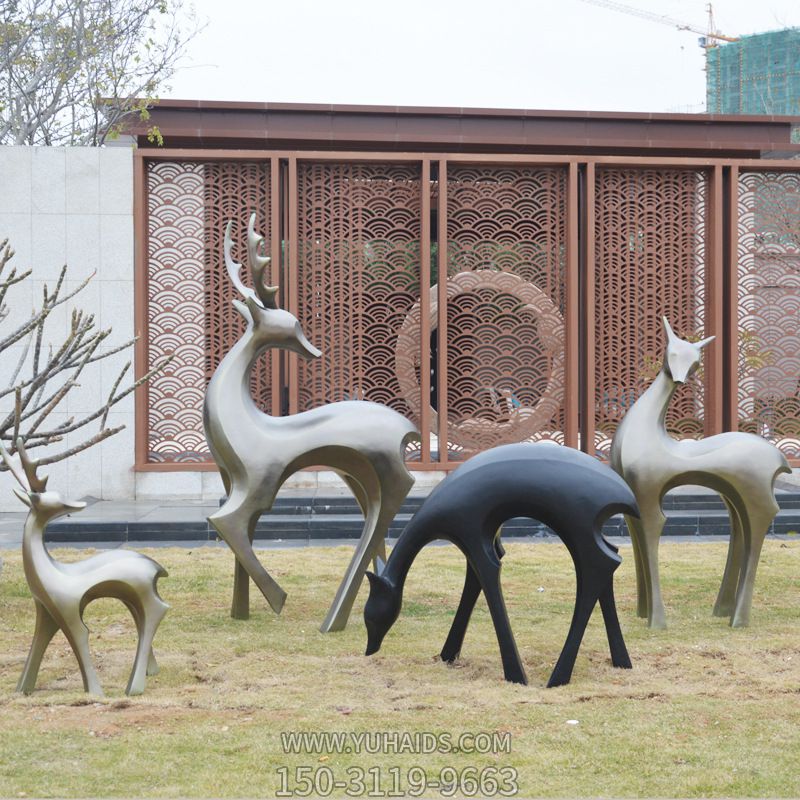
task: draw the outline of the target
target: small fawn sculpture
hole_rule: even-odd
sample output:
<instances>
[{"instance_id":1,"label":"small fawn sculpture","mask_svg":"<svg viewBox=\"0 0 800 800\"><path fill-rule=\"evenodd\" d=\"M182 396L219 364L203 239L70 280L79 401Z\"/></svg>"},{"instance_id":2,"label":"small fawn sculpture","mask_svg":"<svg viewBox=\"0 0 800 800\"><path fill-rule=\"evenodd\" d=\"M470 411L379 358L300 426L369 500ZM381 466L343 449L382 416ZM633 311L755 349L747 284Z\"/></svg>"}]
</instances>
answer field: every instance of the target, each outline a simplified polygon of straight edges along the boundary
<instances>
[{"instance_id":1,"label":"small fawn sculpture","mask_svg":"<svg viewBox=\"0 0 800 800\"><path fill-rule=\"evenodd\" d=\"M730 624L735 627L749 625L754 582L763 540L779 508L774 498L774 483L778 474L791 471L783 454L769 442L753 434L729 432L698 440L675 440L666 432L665 417L676 387L685 382L699 366L702 349L713 340L713 336L694 343L678 339L664 317L667 344L662 368L651 385L632 406L618 427L611 446L611 464L633 489L641 512L640 519L626 518L633 544L636 569L639 617L647 617L650 628L666 628L666 616L659 582L658 545L666 520L662 510L662 497L673 487L688 484L704 486L720 493L730 515L731 531L728 556L720 590L713 610L714 616L730 616Z\"/></svg>"},{"instance_id":2,"label":"small fawn sculpture","mask_svg":"<svg viewBox=\"0 0 800 800\"><path fill-rule=\"evenodd\" d=\"M373 402L357 401L338 402L287 417L273 417L258 409L249 391L250 372L257 357L267 348L284 348L308 359L322 355L306 338L296 317L276 305L277 287L264 286L264 274L270 259L259 254L265 240L255 232L255 213L248 225L248 259L255 291L246 288L239 277L241 266L232 260L231 222L227 226L224 243L225 261L230 278L246 302L234 301L234 306L247 322L247 330L218 366L207 388L204 409L205 434L213 457L219 469L227 495L226 503L208 519L236 556L232 617L245 620L249 615L249 575L277 614L282 610L286 595L254 554L252 542L259 515L270 509L282 484L292 474L309 466L326 466L337 472L349 486L366 517L362 535L321 629L325 632L344 629L370 559L385 556L385 536L389 525L402 504L414 480L403 462L406 443L421 438L415 426L399 413Z\"/></svg>"},{"instance_id":3,"label":"small fawn sculpture","mask_svg":"<svg viewBox=\"0 0 800 800\"><path fill-rule=\"evenodd\" d=\"M158 666L152 650L152 643L157 629L169 607L159 597L156 584L159 578L167 576L167 571L155 561L136 552L121 550L108 551L75 563L61 563L52 558L44 545L44 531L50 520L84 509L85 502L63 500L57 492L46 490L47 476L37 476L38 461L28 457L21 438L16 441L22 472L1 444L0 452L8 468L22 488L13 491L30 510L25 524L22 550L25 576L36 605L35 631L29 654L17 687L18 691L28 694L34 689L42 658L54 634L61 628L78 660L85 691L97 695L103 694L89 651L89 632L82 618L85 607L96 598L109 597L121 600L132 614L138 631L138 646L126 693L134 696L144 691L147 675L157 675Z\"/></svg>"},{"instance_id":4,"label":"small fawn sculpture","mask_svg":"<svg viewBox=\"0 0 800 800\"><path fill-rule=\"evenodd\" d=\"M481 591L485 594L497 636L506 681L528 684L511 629L500 584L501 560L504 554L500 539L500 525L510 518L521 516L536 518L551 527L567 546L576 568L577 590L574 613L566 642L547 686L568 684L588 620L599 599L605 623L614 667L631 667L618 619L613 594L613 573L621 562L617 549L600 534L603 521L614 513L637 514L635 500L628 486L612 471L589 456L572 449L548 443L532 444L522 443L497 447L475 456L450 474L428 497L398 539L384 568L379 574L367 573L371 586L364 613L368 635L367 656L379 651L383 638L399 616L406 576L419 551L435 538L452 541L467 557L467 570L462 596L450 631L440 655L445 662L453 662L460 653L470 616Z\"/></svg>"}]
</instances>

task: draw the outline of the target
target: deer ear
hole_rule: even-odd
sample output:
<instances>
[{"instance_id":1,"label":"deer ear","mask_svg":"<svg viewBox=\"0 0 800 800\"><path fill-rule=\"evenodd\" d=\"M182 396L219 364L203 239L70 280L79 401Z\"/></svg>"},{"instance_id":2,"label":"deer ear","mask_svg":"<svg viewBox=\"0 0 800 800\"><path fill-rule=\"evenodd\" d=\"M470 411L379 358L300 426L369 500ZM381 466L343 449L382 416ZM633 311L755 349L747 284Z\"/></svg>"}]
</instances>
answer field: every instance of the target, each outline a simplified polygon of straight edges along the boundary
<instances>
[{"instance_id":1,"label":"deer ear","mask_svg":"<svg viewBox=\"0 0 800 800\"><path fill-rule=\"evenodd\" d=\"M277 295L279 291L279 286L264 286L262 292L260 293L266 308L277 308Z\"/></svg>"},{"instance_id":2,"label":"deer ear","mask_svg":"<svg viewBox=\"0 0 800 800\"><path fill-rule=\"evenodd\" d=\"M28 493L16 487L13 487L13 491L18 498L27 506L30 508L32 507L32 503Z\"/></svg>"},{"instance_id":3,"label":"deer ear","mask_svg":"<svg viewBox=\"0 0 800 800\"><path fill-rule=\"evenodd\" d=\"M368 579L370 584L370 588L375 586L381 582L379 578L374 572L367 571L365 574Z\"/></svg>"},{"instance_id":4,"label":"deer ear","mask_svg":"<svg viewBox=\"0 0 800 800\"><path fill-rule=\"evenodd\" d=\"M662 317L664 327L669 341L671 341L677 338L672 329L668 320L666 316Z\"/></svg>"},{"instance_id":5,"label":"deer ear","mask_svg":"<svg viewBox=\"0 0 800 800\"><path fill-rule=\"evenodd\" d=\"M264 307L258 298L253 293L247 297L245 302L254 322L258 315L259 311L263 311Z\"/></svg>"},{"instance_id":6,"label":"deer ear","mask_svg":"<svg viewBox=\"0 0 800 800\"><path fill-rule=\"evenodd\" d=\"M713 341L716 337L714 336L710 336L695 343L697 347L702 349Z\"/></svg>"}]
</instances>

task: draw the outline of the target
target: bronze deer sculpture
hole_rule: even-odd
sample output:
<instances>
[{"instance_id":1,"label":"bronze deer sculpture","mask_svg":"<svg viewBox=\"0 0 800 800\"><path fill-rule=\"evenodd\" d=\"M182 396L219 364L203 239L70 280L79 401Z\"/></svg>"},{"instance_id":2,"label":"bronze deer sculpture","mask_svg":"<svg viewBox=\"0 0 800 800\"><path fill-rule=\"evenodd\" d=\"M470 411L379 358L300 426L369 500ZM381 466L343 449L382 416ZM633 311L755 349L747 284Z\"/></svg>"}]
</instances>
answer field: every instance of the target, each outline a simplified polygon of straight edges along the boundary
<instances>
[{"instance_id":1,"label":"bronze deer sculpture","mask_svg":"<svg viewBox=\"0 0 800 800\"><path fill-rule=\"evenodd\" d=\"M82 618L86 605L95 599L109 597L121 600L132 614L138 631L138 646L126 693L130 695L142 694L147 676L157 674L158 666L151 647L155 633L169 606L161 600L156 585L159 578L168 576L166 570L154 560L135 552L124 550L111 550L74 563L61 563L52 558L44 545L44 530L52 519L84 509L85 502L65 500L55 491L46 491L47 476L37 476L38 461L29 457L21 440L17 439L17 446L22 472L0 444L0 455L23 490L14 489L16 495L30 510L25 525L23 540L23 563L26 578L36 606L35 632L29 654L17 687L18 691L28 694L33 691L42 659L51 639L59 629L63 631L78 661L85 691L99 696L103 692L90 655L88 630Z\"/></svg>"},{"instance_id":2,"label":"bronze deer sculpture","mask_svg":"<svg viewBox=\"0 0 800 800\"><path fill-rule=\"evenodd\" d=\"M248 289L239 277L241 266L232 260L231 222L227 226L224 243L225 263L231 280L245 300L232 302L248 324L245 332L218 366L207 388L204 407L205 434L213 457L219 469L227 495L224 505L208 519L236 556L232 616L240 620L249 617L249 575L277 614L281 611L287 595L271 577L253 551L252 541L259 516L271 508L279 489L289 476L306 467L325 466L340 474L355 496L365 516L364 528L351 561L321 628L325 632L344 629L370 559L385 556L385 537L389 526L414 482L403 461L406 443L421 438L415 426L399 413L377 403L362 401L338 402L286 417L272 417L256 407L249 390L251 368L258 357L267 348L284 348L310 360L322 354L307 340L295 315L276 306L277 287L264 286L264 278L270 259L259 254L265 240L255 232L255 213L249 219L247 252L254 290Z\"/></svg>"},{"instance_id":3,"label":"bronze deer sculpture","mask_svg":"<svg viewBox=\"0 0 800 800\"><path fill-rule=\"evenodd\" d=\"M791 471L783 454L769 442L753 434L738 432L723 433L700 440L675 440L667 433L665 422L668 406L678 386L686 381L699 366L702 348L713 340L714 336L692 343L676 336L664 317L667 344L662 368L653 382L630 409L615 432L611 449L611 464L633 489L640 511L640 519L626 517L633 544L636 568L639 617L647 617L650 627L666 628L666 617L660 586L658 563L658 544L666 519L662 510L662 497L673 487L686 484L701 485L720 493L730 515L731 533L728 556L720 590L713 610L714 616L729 616L732 627L747 626L749 622L756 571L764 539L779 508L774 497L774 483L780 473Z\"/></svg>"}]
</instances>

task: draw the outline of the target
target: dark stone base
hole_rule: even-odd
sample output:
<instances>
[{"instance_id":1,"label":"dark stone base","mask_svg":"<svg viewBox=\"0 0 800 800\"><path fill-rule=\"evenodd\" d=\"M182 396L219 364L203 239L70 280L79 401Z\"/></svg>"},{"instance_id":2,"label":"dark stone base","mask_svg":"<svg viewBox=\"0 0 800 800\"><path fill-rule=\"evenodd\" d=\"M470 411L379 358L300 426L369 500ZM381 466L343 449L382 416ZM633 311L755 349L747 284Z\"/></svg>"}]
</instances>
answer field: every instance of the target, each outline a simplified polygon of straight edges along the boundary
<instances>
[{"instance_id":1,"label":"dark stone base","mask_svg":"<svg viewBox=\"0 0 800 800\"><path fill-rule=\"evenodd\" d=\"M273 510L262 517L256 529L256 540L299 541L360 538L364 519L354 498L340 496L278 497ZM205 521L192 520L159 522L155 520L86 522L76 515L55 522L47 528L47 539L51 542L100 542L109 543L173 541L212 541L217 539L216 531ZM675 494L665 499L664 510L668 517L664 535L727 536L730 530L727 513L720 499L712 495ZM780 510L769 533L784 534L800 533L800 493L784 492L779 495ZM503 535L508 538L554 535L547 526L529 519L510 519L503 527ZM421 495L408 498L390 528L390 538L397 537L424 500ZM604 534L611 536L628 536L623 517L612 517L604 525Z\"/></svg>"}]
</instances>

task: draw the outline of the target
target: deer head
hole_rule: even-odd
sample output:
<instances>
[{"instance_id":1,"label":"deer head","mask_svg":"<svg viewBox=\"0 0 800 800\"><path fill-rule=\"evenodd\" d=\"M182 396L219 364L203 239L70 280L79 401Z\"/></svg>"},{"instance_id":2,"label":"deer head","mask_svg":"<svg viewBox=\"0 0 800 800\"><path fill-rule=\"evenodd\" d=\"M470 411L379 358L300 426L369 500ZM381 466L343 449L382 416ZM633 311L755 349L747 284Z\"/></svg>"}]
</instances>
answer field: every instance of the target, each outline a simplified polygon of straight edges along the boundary
<instances>
[{"instance_id":1,"label":"deer head","mask_svg":"<svg viewBox=\"0 0 800 800\"><path fill-rule=\"evenodd\" d=\"M385 575L366 572L370 587L370 592L364 608L364 618L368 636L368 641L365 655L371 655L378 651L386 634L398 618L402 603L401 594Z\"/></svg>"},{"instance_id":2,"label":"deer head","mask_svg":"<svg viewBox=\"0 0 800 800\"><path fill-rule=\"evenodd\" d=\"M664 368L675 383L684 383L696 370L700 363L702 349L716 338L711 336L696 342L691 342L680 339L673 331L666 317L662 317L668 341L664 359Z\"/></svg>"},{"instance_id":3,"label":"deer head","mask_svg":"<svg viewBox=\"0 0 800 800\"><path fill-rule=\"evenodd\" d=\"M308 359L319 357L322 353L308 341L296 317L289 312L278 308L276 298L278 286L265 286L264 279L271 258L260 254L265 241L255 230L256 213L252 213L248 227L248 259L254 290L246 287L240 277L241 265L233 261L231 253L233 243L231 238L232 222L228 222L224 242L225 263L231 280L245 301L234 300L233 305L246 321L257 343L290 350Z\"/></svg>"},{"instance_id":4,"label":"deer head","mask_svg":"<svg viewBox=\"0 0 800 800\"><path fill-rule=\"evenodd\" d=\"M14 492L21 501L30 508L32 513L43 523L72 512L83 510L87 504L82 501L63 500L60 494L54 491L46 491L47 476L37 476L38 460L29 458L21 437L15 442L19 459L14 459L0 443L0 454L8 469L23 489L14 488Z\"/></svg>"}]
</instances>

